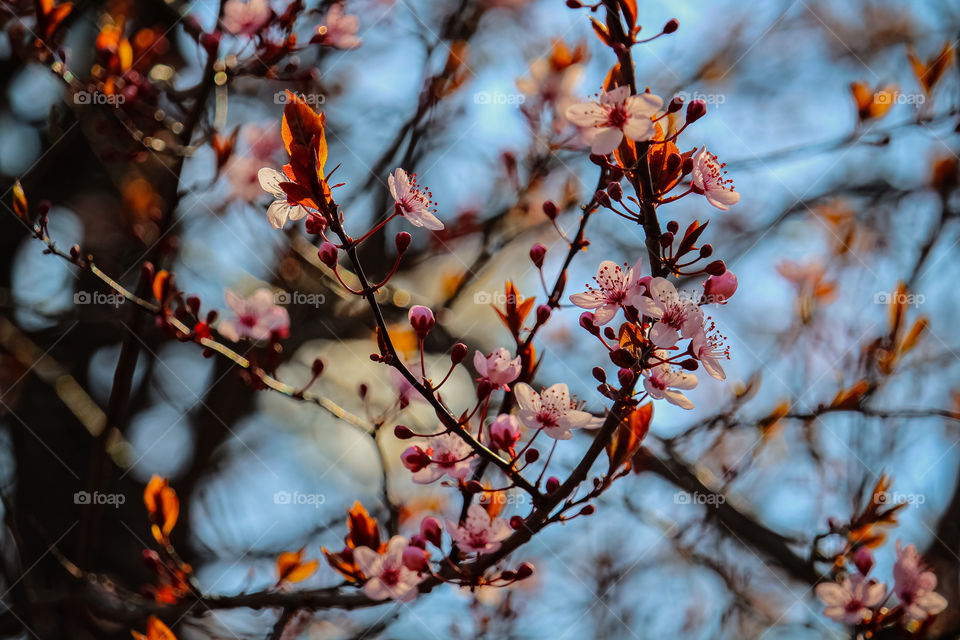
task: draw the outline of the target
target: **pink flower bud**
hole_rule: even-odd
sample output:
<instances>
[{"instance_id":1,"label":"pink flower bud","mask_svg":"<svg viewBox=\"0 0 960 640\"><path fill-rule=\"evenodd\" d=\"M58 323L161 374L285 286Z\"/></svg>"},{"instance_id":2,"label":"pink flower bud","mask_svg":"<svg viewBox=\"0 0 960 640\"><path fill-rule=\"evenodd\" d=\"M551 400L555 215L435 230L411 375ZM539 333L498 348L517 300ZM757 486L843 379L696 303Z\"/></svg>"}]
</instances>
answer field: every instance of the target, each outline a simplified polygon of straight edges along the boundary
<instances>
[{"instance_id":1,"label":"pink flower bud","mask_svg":"<svg viewBox=\"0 0 960 640\"><path fill-rule=\"evenodd\" d=\"M420 531L420 535L430 543L437 547L440 547L442 543L442 529L439 520L434 517L428 517L421 520Z\"/></svg>"},{"instance_id":2,"label":"pink flower bud","mask_svg":"<svg viewBox=\"0 0 960 640\"><path fill-rule=\"evenodd\" d=\"M531 248L529 254L531 260L538 269L542 268L545 254L547 250L545 246L539 243L535 243Z\"/></svg>"},{"instance_id":3,"label":"pink flower bud","mask_svg":"<svg viewBox=\"0 0 960 640\"><path fill-rule=\"evenodd\" d=\"M520 529L524 524L524 520L520 515L515 515L510 518L509 523L510 527L515 530Z\"/></svg>"},{"instance_id":4,"label":"pink flower bud","mask_svg":"<svg viewBox=\"0 0 960 640\"><path fill-rule=\"evenodd\" d=\"M556 219L558 213L558 209L555 203L549 200L548 200L543 203L542 208L544 213L551 221Z\"/></svg>"},{"instance_id":5,"label":"pink flower bud","mask_svg":"<svg viewBox=\"0 0 960 640\"><path fill-rule=\"evenodd\" d=\"M865 576L870 572L874 564L874 559L870 550L865 546L860 548L855 552L853 560L855 565L860 573Z\"/></svg>"},{"instance_id":6,"label":"pink flower bud","mask_svg":"<svg viewBox=\"0 0 960 640\"><path fill-rule=\"evenodd\" d=\"M457 342L451 349L451 361L453 365L456 365L463 361L467 352L467 346L461 342Z\"/></svg>"},{"instance_id":7,"label":"pink flower bud","mask_svg":"<svg viewBox=\"0 0 960 640\"><path fill-rule=\"evenodd\" d=\"M704 269L705 272L712 276L719 276L723 275L726 271L726 266L723 260L715 260L707 265Z\"/></svg>"},{"instance_id":8,"label":"pink flower bud","mask_svg":"<svg viewBox=\"0 0 960 640\"><path fill-rule=\"evenodd\" d=\"M416 546L409 545L402 551L402 561L404 566L408 569L420 573L429 570L429 556L425 550Z\"/></svg>"},{"instance_id":9,"label":"pink flower bud","mask_svg":"<svg viewBox=\"0 0 960 640\"><path fill-rule=\"evenodd\" d=\"M628 368L622 368L618 370L618 378L619 382L622 387L627 387L634 382L636 377L634 372Z\"/></svg>"},{"instance_id":10,"label":"pink flower bud","mask_svg":"<svg viewBox=\"0 0 960 640\"><path fill-rule=\"evenodd\" d=\"M489 429L490 443L494 451L508 451L517 443L520 437L520 424L518 418L509 414L501 414L494 420Z\"/></svg>"},{"instance_id":11,"label":"pink flower bud","mask_svg":"<svg viewBox=\"0 0 960 640\"><path fill-rule=\"evenodd\" d=\"M417 472L427 467L431 462L429 454L420 447L415 445L406 449L401 455L401 460L405 467L412 472Z\"/></svg>"},{"instance_id":12,"label":"pink flower bud","mask_svg":"<svg viewBox=\"0 0 960 640\"><path fill-rule=\"evenodd\" d=\"M411 326L421 340L427 336L435 324L435 320L433 312L427 307L420 305L414 305L409 312L409 319Z\"/></svg>"},{"instance_id":13,"label":"pink flower bud","mask_svg":"<svg viewBox=\"0 0 960 640\"><path fill-rule=\"evenodd\" d=\"M435 547L439 547L443 541L443 531L440 527L440 521L433 517L423 519L420 523L420 534L424 539Z\"/></svg>"},{"instance_id":14,"label":"pink flower bud","mask_svg":"<svg viewBox=\"0 0 960 640\"><path fill-rule=\"evenodd\" d=\"M540 456L539 449L532 448L527 450L524 456L525 461L527 464L531 464L538 460Z\"/></svg>"},{"instance_id":15,"label":"pink flower bud","mask_svg":"<svg viewBox=\"0 0 960 640\"><path fill-rule=\"evenodd\" d=\"M560 485L560 479L554 476L550 476L547 480L545 485L547 493L552 493L559 489Z\"/></svg>"},{"instance_id":16,"label":"pink flower bud","mask_svg":"<svg viewBox=\"0 0 960 640\"><path fill-rule=\"evenodd\" d=\"M547 322L551 314L551 309L548 305L544 304L538 306L536 311L537 323L542 325Z\"/></svg>"},{"instance_id":17,"label":"pink flower bud","mask_svg":"<svg viewBox=\"0 0 960 640\"><path fill-rule=\"evenodd\" d=\"M411 235L407 232L401 232L396 235L395 239L395 243L397 252L401 254L405 252L409 246L411 242Z\"/></svg>"},{"instance_id":18,"label":"pink flower bud","mask_svg":"<svg viewBox=\"0 0 960 640\"><path fill-rule=\"evenodd\" d=\"M709 277L704 284L704 293L709 302L723 303L735 294L738 286L738 280L734 273L730 271L726 271L719 275L714 275Z\"/></svg>"},{"instance_id":19,"label":"pink flower bud","mask_svg":"<svg viewBox=\"0 0 960 640\"><path fill-rule=\"evenodd\" d=\"M694 122L704 116L707 110L705 100L693 100L688 104L686 114L686 123L689 124Z\"/></svg>"},{"instance_id":20,"label":"pink flower bud","mask_svg":"<svg viewBox=\"0 0 960 640\"><path fill-rule=\"evenodd\" d=\"M668 106L668 113L675 113L679 111L683 108L684 102L684 97L680 96L673 97Z\"/></svg>"},{"instance_id":21,"label":"pink flower bud","mask_svg":"<svg viewBox=\"0 0 960 640\"><path fill-rule=\"evenodd\" d=\"M594 314L590 312L584 312L580 315L579 322L582 327L595 336L599 336L600 330L596 325L594 319Z\"/></svg>"},{"instance_id":22,"label":"pink flower bud","mask_svg":"<svg viewBox=\"0 0 960 640\"><path fill-rule=\"evenodd\" d=\"M597 381L602 383L606 382L606 374L603 368L599 367L594 367L592 371L593 376Z\"/></svg>"},{"instance_id":23,"label":"pink flower bud","mask_svg":"<svg viewBox=\"0 0 960 640\"><path fill-rule=\"evenodd\" d=\"M327 241L321 244L318 250L318 257L324 265L331 269L335 269L338 261L338 248L332 243Z\"/></svg>"}]
</instances>

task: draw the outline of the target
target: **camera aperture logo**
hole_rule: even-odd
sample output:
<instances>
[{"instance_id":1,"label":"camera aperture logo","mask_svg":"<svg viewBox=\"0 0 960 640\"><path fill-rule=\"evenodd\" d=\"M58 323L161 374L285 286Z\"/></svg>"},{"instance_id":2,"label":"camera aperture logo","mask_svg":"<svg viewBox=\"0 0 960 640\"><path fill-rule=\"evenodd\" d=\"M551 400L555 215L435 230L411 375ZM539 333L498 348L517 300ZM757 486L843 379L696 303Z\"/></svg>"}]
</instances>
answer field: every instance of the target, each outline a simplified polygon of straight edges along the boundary
<instances>
[{"instance_id":1,"label":"camera aperture logo","mask_svg":"<svg viewBox=\"0 0 960 640\"><path fill-rule=\"evenodd\" d=\"M79 491L74 494L74 504L81 505L104 505L118 508L125 503L126 498L124 494L116 493L102 493L96 490L92 493L85 491Z\"/></svg>"},{"instance_id":2,"label":"camera aperture logo","mask_svg":"<svg viewBox=\"0 0 960 640\"><path fill-rule=\"evenodd\" d=\"M274 504L283 505L303 505L312 506L318 508L325 503L326 499L325 494L315 493L302 493L298 491L291 492L285 491L279 491L273 495Z\"/></svg>"}]
</instances>

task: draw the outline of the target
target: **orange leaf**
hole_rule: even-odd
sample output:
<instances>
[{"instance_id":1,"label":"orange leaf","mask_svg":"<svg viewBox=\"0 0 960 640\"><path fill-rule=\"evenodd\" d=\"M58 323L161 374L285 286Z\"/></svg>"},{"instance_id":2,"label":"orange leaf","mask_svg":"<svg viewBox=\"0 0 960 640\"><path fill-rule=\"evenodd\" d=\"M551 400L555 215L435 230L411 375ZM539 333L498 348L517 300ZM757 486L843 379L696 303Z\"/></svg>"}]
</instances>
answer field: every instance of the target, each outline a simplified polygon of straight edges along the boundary
<instances>
[{"instance_id":1,"label":"orange leaf","mask_svg":"<svg viewBox=\"0 0 960 640\"><path fill-rule=\"evenodd\" d=\"M316 560L311 560L303 562L304 547L295 552L284 552L278 555L276 566L278 577L278 584L282 582L295 583L303 581L315 573L320 563Z\"/></svg>"},{"instance_id":2,"label":"orange leaf","mask_svg":"<svg viewBox=\"0 0 960 640\"><path fill-rule=\"evenodd\" d=\"M348 512L347 524L349 532L346 542L351 549L361 546L365 546L375 550L380 550L380 539L379 528L376 520L370 517L366 510L358 500Z\"/></svg>"},{"instance_id":3,"label":"orange leaf","mask_svg":"<svg viewBox=\"0 0 960 640\"><path fill-rule=\"evenodd\" d=\"M938 55L932 59L925 62L918 58L912 48L908 48L907 54L913 71L925 93L929 95L953 60L954 50L947 41Z\"/></svg>"},{"instance_id":4,"label":"orange leaf","mask_svg":"<svg viewBox=\"0 0 960 640\"><path fill-rule=\"evenodd\" d=\"M28 220L28 203L21 183L18 179L15 183L13 190L13 208L17 216L24 220Z\"/></svg>"},{"instance_id":5,"label":"orange leaf","mask_svg":"<svg viewBox=\"0 0 960 640\"><path fill-rule=\"evenodd\" d=\"M318 114L303 100L291 92L287 90L287 103L284 109L281 128L281 134L287 153L293 155L294 144L308 149L316 145L318 173L322 179L322 171L327 158L327 148L325 138L325 116L322 112ZM318 141L314 142L315 137Z\"/></svg>"},{"instance_id":6,"label":"orange leaf","mask_svg":"<svg viewBox=\"0 0 960 640\"><path fill-rule=\"evenodd\" d=\"M609 474L613 473L622 465L628 462L640 448L641 444L649 429L653 414L653 403L649 402L633 410L618 426L610 443L606 448L609 460Z\"/></svg>"},{"instance_id":7,"label":"orange leaf","mask_svg":"<svg viewBox=\"0 0 960 640\"><path fill-rule=\"evenodd\" d=\"M133 637L137 640L177 640L172 631L159 619L155 616L150 616L147 625L147 634L145 635L131 630Z\"/></svg>"},{"instance_id":8,"label":"orange leaf","mask_svg":"<svg viewBox=\"0 0 960 640\"><path fill-rule=\"evenodd\" d=\"M591 24L597 35L604 44L610 47L614 46L613 44L607 27L591 16Z\"/></svg>"},{"instance_id":9,"label":"orange leaf","mask_svg":"<svg viewBox=\"0 0 960 640\"><path fill-rule=\"evenodd\" d=\"M167 480L155 474L145 489L143 498L151 523L151 530L158 543L164 544L168 543L169 535L176 523L179 513L179 500L175 492L169 485Z\"/></svg>"}]
</instances>

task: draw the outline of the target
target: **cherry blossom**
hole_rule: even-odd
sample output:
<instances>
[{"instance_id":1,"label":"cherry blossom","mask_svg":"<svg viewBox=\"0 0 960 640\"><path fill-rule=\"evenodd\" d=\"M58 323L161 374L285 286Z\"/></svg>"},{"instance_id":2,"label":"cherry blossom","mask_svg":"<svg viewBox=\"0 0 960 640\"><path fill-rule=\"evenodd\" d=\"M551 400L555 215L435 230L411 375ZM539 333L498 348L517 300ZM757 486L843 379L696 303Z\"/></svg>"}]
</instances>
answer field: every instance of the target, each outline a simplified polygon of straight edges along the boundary
<instances>
[{"instance_id":1,"label":"cherry blossom","mask_svg":"<svg viewBox=\"0 0 960 640\"><path fill-rule=\"evenodd\" d=\"M271 225L277 229L281 229L289 219L295 221L305 217L308 213L307 209L301 205L293 205L289 203L286 194L280 184L286 182L290 182L289 178L282 172L269 167L263 167L258 173L258 178L261 188L274 197L274 202L269 205L267 212L267 217Z\"/></svg>"},{"instance_id":2,"label":"cherry blossom","mask_svg":"<svg viewBox=\"0 0 960 640\"><path fill-rule=\"evenodd\" d=\"M570 397L567 385L563 383L557 383L538 394L527 383L520 383L515 386L514 393L520 410L519 419L527 427L533 429L542 429L547 436L559 440L566 440L572 437L571 430L579 428L594 428L600 424L590 413L575 409Z\"/></svg>"},{"instance_id":3,"label":"cherry blossom","mask_svg":"<svg viewBox=\"0 0 960 640\"><path fill-rule=\"evenodd\" d=\"M620 144L624 136L635 141L646 141L653 137L655 128L651 119L662 106L663 102L659 96L648 93L632 96L629 87L624 86L602 93L598 101L576 104L569 107L566 112L566 118L582 129L582 136L585 143L590 145L593 154L606 155L614 151Z\"/></svg>"},{"instance_id":4,"label":"cherry blossom","mask_svg":"<svg viewBox=\"0 0 960 640\"><path fill-rule=\"evenodd\" d=\"M630 302L643 314L656 320L649 333L650 340L657 348L668 348L674 346L681 336L685 338L692 338L703 331L703 313L690 298L681 298L673 284L666 279L657 277L651 279L648 285L650 296L640 295L632 295Z\"/></svg>"},{"instance_id":5,"label":"cherry blossom","mask_svg":"<svg viewBox=\"0 0 960 640\"><path fill-rule=\"evenodd\" d=\"M722 342L722 338L719 334L700 331L693 336L690 345L690 349L694 357L699 361L710 376L721 381L726 379L726 375L720 363L720 359L729 359L729 348Z\"/></svg>"},{"instance_id":6,"label":"cherry blossom","mask_svg":"<svg viewBox=\"0 0 960 640\"><path fill-rule=\"evenodd\" d=\"M367 579L363 589L365 594L373 600L392 599L401 602L409 602L417 596L417 586L423 579L421 575L405 566L403 559L404 552L408 545L408 540L401 536L394 536L388 543L385 553L379 554L375 550L362 546L353 550L353 557L358 567Z\"/></svg>"},{"instance_id":7,"label":"cherry blossom","mask_svg":"<svg viewBox=\"0 0 960 640\"><path fill-rule=\"evenodd\" d=\"M731 180L724 178L724 165L719 162L716 155L711 154L703 147L693 158L693 167L691 175L693 186L698 193L702 193L713 206L721 210L727 210L739 201L741 195L735 191Z\"/></svg>"},{"instance_id":8,"label":"cherry blossom","mask_svg":"<svg viewBox=\"0 0 960 640\"><path fill-rule=\"evenodd\" d=\"M620 307L625 304L634 293L638 291L640 267L639 260L632 268L625 271L621 266L612 261L607 260L600 263L595 279L600 288L595 288L589 285L587 292L574 294L569 297L570 301L582 308L594 311L594 323L601 326L611 321Z\"/></svg>"},{"instance_id":9,"label":"cherry blossom","mask_svg":"<svg viewBox=\"0 0 960 640\"><path fill-rule=\"evenodd\" d=\"M324 21L322 43L340 49L354 49L360 47L363 40L356 35L359 29L359 23L356 15L345 14L342 3L336 3L331 6Z\"/></svg>"},{"instance_id":10,"label":"cherry blossom","mask_svg":"<svg viewBox=\"0 0 960 640\"><path fill-rule=\"evenodd\" d=\"M494 389L503 387L509 390L509 383L513 382L520 375L522 368L520 355L511 360L509 350L500 347L489 356L484 356L482 352L476 350L474 358L474 366L480 376L480 381L486 381Z\"/></svg>"},{"instance_id":11,"label":"cherry blossom","mask_svg":"<svg viewBox=\"0 0 960 640\"><path fill-rule=\"evenodd\" d=\"M229 289L225 291L225 299L228 306L235 314L235 318L223 320L218 327L218 331L223 337L235 342L243 338L249 338L255 341L266 341L273 336L284 337L288 335L290 322L287 310L275 304L275 295L269 288L258 288L249 298L242 298Z\"/></svg>"},{"instance_id":12,"label":"cherry blossom","mask_svg":"<svg viewBox=\"0 0 960 640\"><path fill-rule=\"evenodd\" d=\"M673 368L669 364L663 363L654 366L644 372L645 377L644 388L653 399L665 399L670 403L685 409L692 409L695 405L679 390L687 390L695 388L698 382L697 378L694 374ZM658 352L657 355L663 359L668 355L664 352Z\"/></svg>"},{"instance_id":13,"label":"cherry blossom","mask_svg":"<svg viewBox=\"0 0 960 640\"><path fill-rule=\"evenodd\" d=\"M520 423L516 416L509 414L501 414L492 422L489 428L489 436L491 445L494 450L498 450L507 451L511 450L518 441L521 435L520 430Z\"/></svg>"},{"instance_id":14,"label":"cherry blossom","mask_svg":"<svg viewBox=\"0 0 960 640\"><path fill-rule=\"evenodd\" d=\"M388 185L391 195L395 201L396 211L409 220L412 225L436 231L444 228L443 223L434 215L436 211L431 200L432 194L417 184L416 174L409 176L402 168L398 168L388 178Z\"/></svg>"},{"instance_id":15,"label":"cherry blossom","mask_svg":"<svg viewBox=\"0 0 960 640\"><path fill-rule=\"evenodd\" d=\"M469 509L465 520L462 526L450 519L446 519L446 527L452 539L461 551L478 553L483 554L496 552L501 546L501 542L512 534L511 528L505 520L498 518L491 519L485 508L477 504L472 504Z\"/></svg>"},{"instance_id":16,"label":"cherry blossom","mask_svg":"<svg viewBox=\"0 0 960 640\"><path fill-rule=\"evenodd\" d=\"M738 279L732 271L727 270L719 276L711 276L704 282L704 295L707 302L724 304L736 292L738 285Z\"/></svg>"},{"instance_id":17,"label":"cherry blossom","mask_svg":"<svg viewBox=\"0 0 960 640\"><path fill-rule=\"evenodd\" d=\"M825 604L824 615L838 622L849 624L856 624L871 616L871 609L882 601L886 592L886 585L864 577L857 573L843 579L840 583L832 582L824 582L817 585L815 592L819 599Z\"/></svg>"},{"instance_id":18,"label":"cherry blossom","mask_svg":"<svg viewBox=\"0 0 960 640\"><path fill-rule=\"evenodd\" d=\"M937 585L936 575L923 566L921 559L915 546L911 544L903 549L899 540L896 543L897 560L893 569L894 583L894 592L900 600L908 617L917 620L923 620L932 615L936 615L945 609L948 601L941 595L934 591Z\"/></svg>"},{"instance_id":19,"label":"cherry blossom","mask_svg":"<svg viewBox=\"0 0 960 640\"><path fill-rule=\"evenodd\" d=\"M271 10L267 0L229 0L224 4L222 23L225 30L235 35L254 35L270 18Z\"/></svg>"},{"instance_id":20,"label":"cherry blossom","mask_svg":"<svg viewBox=\"0 0 960 640\"><path fill-rule=\"evenodd\" d=\"M431 447L425 451L419 447L409 447L402 456L403 463L413 472L413 482L420 484L428 484L436 481L445 475L457 480L464 480L470 472L473 464L473 449L461 438L452 432L430 438ZM414 457L425 452L429 460ZM418 463L415 467L412 462Z\"/></svg>"}]
</instances>

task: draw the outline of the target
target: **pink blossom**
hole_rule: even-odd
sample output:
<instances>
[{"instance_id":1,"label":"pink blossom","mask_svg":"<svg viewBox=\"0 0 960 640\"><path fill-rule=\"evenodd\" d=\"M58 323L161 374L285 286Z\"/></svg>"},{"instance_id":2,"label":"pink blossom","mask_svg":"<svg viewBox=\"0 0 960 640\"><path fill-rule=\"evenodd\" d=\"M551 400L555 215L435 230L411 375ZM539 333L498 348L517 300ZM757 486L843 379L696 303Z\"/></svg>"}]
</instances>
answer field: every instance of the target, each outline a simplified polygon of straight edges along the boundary
<instances>
[{"instance_id":1,"label":"pink blossom","mask_svg":"<svg viewBox=\"0 0 960 640\"><path fill-rule=\"evenodd\" d=\"M509 390L508 385L520 375L522 368L520 355L511 360L509 350L500 347L489 356L485 356L479 351L475 351L474 366L480 376L480 380L487 381L493 389L503 387Z\"/></svg>"},{"instance_id":2,"label":"pink blossom","mask_svg":"<svg viewBox=\"0 0 960 640\"><path fill-rule=\"evenodd\" d=\"M704 295L709 303L724 303L737 292L738 282L737 278L733 272L728 270L718 276L711 276L704 282Z\"/></svg>"},{"instance_id":3,"label":"pink blossom","mask_svg":"<svg viewBox=\"0 0 960 640\"><path fill-rule=\"evenodd\" d=\"M679 390L688 390L696 387L698 381L695 375L672 367L666 363L656 365L645 371L644 388L653 399L666 399L670 403L685 409L692 409L695 405ZM664 358L668 355L664 352L657 352L658 357Z\"/></svg>"},{"instance_id":4,"label":"pink blossom","mask_svg":"<svg viewBox=\"0 0 960 640\"><path fill-rule=\"evenodd\" d=\"M330 7L322 27L323 33L322 43L326 45L341 49L355 49L362 45L362 39L356 36L359 29L359 24L357 16L344 13L342 3L336 3Z\"/></svg>"},{"instance_id":5,"label":"pink blossom","mask_svg":"<svg viewBox=\"0 0 960 640\"><path fill-rule=\"evenodd\" d=\"M225 293L225 299L228 306L235 314L235 318L224 320L218 326L219 333L227 339L235 342L243 338L249 338L255 341L265 341L273 336L284 337L288 335L290 322L287 310L275 304L274 292L267 288L259 288L249 297L244 299L228 289Z\"/></svg>"},{"instance_id":6,"label":"pink blossom","mask_svg":"<svg viewBox=\"0 0 960 640\"><path fill-rule=\"evenodd\" d=\"M915 546L911 544L902 549L899 539L896 544L897 560L893 569L895 583L894 592L900 600L908 617L917 620L924 620L929 616L938 614L946 608L947 600L941 595L934 591L937 585L937 579L935 574L924 566Z\"/></svg>"},{"instance_id":7,"label":"pink blossom","mask_svg":"<svg viewBox=\"0 0 960 640\"><path fill-rule=\"evenodd\" d=\"M433 313L428 307L420 305L413 305L408 312L408 317L410 324L421 340L427 336L435 324L435 318Z\"/></svg>"},{"instance_id":8,"label":"pink blossom","mask_svg":"<svg viewBox=\"0 0 960 640\"><path fill-rule=\"evenodd\" d=\"M272 121L262 126L253 123L243 127L243 137L253 157L264 162L269 162L283 146L279 125Z\"/></svg>"},{"instance_id":9,"label":"pink blossom","mask_svg":"<svg viewBox=\"0 0 960 640\"><path fill-rule=\"evenodd\" d=\"M585 309L594 310L594 322L598 325L603 325L611 321L620 307L624 305L633 294L638 291L640 267L639 260L632 268L625 271L621 266L608 260L600 263L595 279L600 288L595 288L589 285L587 292L570 295L570 300L576 305Z\"/></svg>"},{"instance_id":10,"label":"pink blossom","mask_svg":"<svg viewBox=\"0 0 960 640\"><path fill-rule=\"evenodd\" d=\"M307 209L301 205L291 205L283 189L280 185L285 182L290 182L289 178L282 172L269 167L263 167L258 173L258 178L262 189L274 197L274 202L268 207L267 214L268 221L276 229L282 228L288 220L299 220L308 214Z\"/></svg>"},{"instance_id":11,"label":"pink blossom","mask_svg":"<svg viewBox=\"0 0 960 640\"><path fill-rule=\"evenodd\" d=\"M454 542L461 551L484 554L496 552L501 546L501 542L511 535L511 528L505 520L498 518L491 519L485 508L477 504L472 504L469 509L463 526L447 518L446 527Z\"/></svg>"},{"instance_id":12,"label":"pink blossom","mask_svg":"<svg viewBox=\"0 0 960 640\"><path fill-rule=\"evenodd\" d=\"M358 567L367 579L363 589L365 594L374 600L392 599L401 602L408 602L417 596L417 585L424 579L418 572L408 568L403 561L404 552L408 545L408 539L395 535L388 543L385 553L379 554L374 550L364 546L358 547L352 551Z\"/></svg>"},{"instance_id":13,"label":"pink blossom","mask_svg":"<svg viewBox=\"0 0 960 640\"><path fill-rule=\"evenodd\" d=\"M520 430L521 426L517 417L511 414L501 414L490 424L489 431L490 444L494 450L507 451L511 450L518 441L521 435Z\"/></svg>"},{"instance_id":14,"label":"pink blossom","mask_svg":"<svg viewBox=\"0 0 960 640\"><path fill-rule=\"evenodd\" d=\"M528 384L518 383L514 390L519 409L519 420L530 429L543 429L546 435L557 440L566 440L572 437L571 430L579 428L594 428L600 425L598 421L589 413L576 409L571 401L567 385L562 383L555 384L538 395Z\"/></svg>"},{"instance_id":15,"label":"pink blossom","mask_svg":"<svg viewBox=\"0 0 960 640\"><path fill-rule=\"evenodd\" d=\"M566 118L582 129L582 136L585 143L591 145L592 154L606 155L614 151L620 144L624 136L635 141L644 141L653 138L655 128L651 118L662 106L663 102L661 98L649 93L631 96L629 87L619 87L607 92L603 92L598 101L570 105L566 112Z\"/></svg>"},{"instance_id":16,"label":"pink blossom","mask_svg":"<svg viewBox=\"0 0 960 640\"><path fill-rule=\"evenodd\" d=\"M448 433L431 438L431 446L426 452L429 458L429 462L425 462L421 455L417 460L420 468L415 468L408 464L408 457L412 462L416 453L407 454L414 449L424 452L418 447L408 448L402 455L403 462L413 473L413 482L420 484L429 484L446 475L456 480L464 480L470 472L473 464L473 450L463 439L453 433Z\"/></svg>"},{"instance_id":17,"label":"pink blossom","mask_svg":"<svg viewBox=\"0 0 960 640\"><path fill-rule=\"evenodd\" d=\"M721 381L726 379L725 373L720 363L720 359L729 359L729 348L723 343L722 338L719 334L700 331L691 340L690 349L693 355L701 364L710 376Z\"/></svg>"},{"instance_id":18,"label":"pink blossom","mask_svg":"<svg viewBox=\"0 0 960 640\"><path fill-rule=\"evenodd\" d=\"M673 284L666 279L657 277L650 280L648 287L650 296L634 295L630 301L643 314L656 320L649 333L650 340L657 348L668 348L674 346L681 336L685 338L692 338L703 331L703 313L690 298L681 298Z\"/></svg>"},{"instance_id":19,"label":"pink blossom","mask_svg":"<svg viewBox=\"0 0 960 640\"><path fill-rule=\"evenodd\" d=\"M253 35L265 25L271 16L271 10L267 0L228 0L224 6L221 22L225 30L235 35Z\"/></svg>"},{"instance_id":20,"label":"pink blossom","mask_svg":"<svg viewBox=\"0 0 960 640\"><path fill-rule=\"evenodd\" d=\"M740 194L735 191L731 180L724 178L725 171L715 155L708 153L705 148L701 148L699 152L693 157L693 169L691 175L693 185L697 191L705 196L710 204L721 210L728 210L730 206L736 204L740 198Z\"/></svg>"},{"instance_id":21,"label":"pink blossom","mask_svg":"<svg viewBox=\"0 0 960 640\"><path fill-rule=\"evenodd\" d=\"M416 174L409 175L402 169L398 168L388 178L388 185L391 195L395 201L396 211L401 214L415 226L433 230L440 230L444 228L443 223L434 215L436 211L434 204L431 200L432 194L417 184Z\"/></svg>"},{"instance_id":22,"label":"pink blossom","mask_svg":"<svg viewBox=\"0 0 960 640\"><path fill-rule=\"evenodd\" d=\"M871 616L871 609L879 604L883 600L886 590L886 585L864 577L857 573L843 579L840 583L832 582L823 582L817 585L815 591L819 599L825 604L824 615L838 622L849 624L856 624Z\"/></svg>"}]
</instances>

